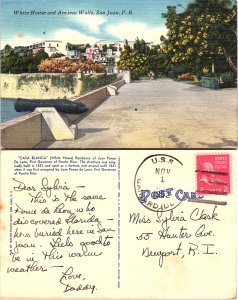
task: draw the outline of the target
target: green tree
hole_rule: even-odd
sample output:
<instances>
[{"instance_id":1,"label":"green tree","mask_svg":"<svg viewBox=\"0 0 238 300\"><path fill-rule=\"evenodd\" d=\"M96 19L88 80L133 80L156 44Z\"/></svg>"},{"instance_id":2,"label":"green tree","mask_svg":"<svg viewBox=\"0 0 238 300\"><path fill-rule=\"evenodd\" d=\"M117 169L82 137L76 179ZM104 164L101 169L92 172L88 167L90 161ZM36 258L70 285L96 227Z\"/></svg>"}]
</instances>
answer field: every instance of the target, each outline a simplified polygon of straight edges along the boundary
<instances>
[{"instance_id":1,"label":"green tree","mask_svg":"<svg viewBox=\"0 0 238 300\"><path fill-rule=\"evenodd\" d=\"M41 50L41 51L34 53L29 49L26 47L18 47L12 48L11 46L7 45L6 45L4 49L1 51L2 60L1 61L1 72L4 73L9 73L9 72L14 74L23 73L37 72L37 65L39 65L41 61L47 58L48 58L48 54Z\"/></svg>"},{"instance_id":2,"label":"green tree","mask_svg":"<svg viewBox=\"0 0 238 300\"><path fill-rule=\"evenodd\" d=\"M44 50L40 50L35 53L33 53L32 65L31 72L38 72L38 65L44 60L50 57L49 56Z\"/></svg>"},{"instance_id":3,"label":"green tree","mask_svg":"<svg viewBox=\"0 0 238 300\"><path fill-rule=\"evenodd\" d=\"M119 69L124 70L131 70L132 79L137 79L142 76L147 76L152 72L156 75L159 71L159 67L160 61L157 48L151 50L143 39L141 40L137 38L134 43L133 48L130 47L126 39L124 49L121 53L120 59L117 65Z\"/></svg>"},{"instance_id":4,"label":"green tree","mask_svg":"<svg viewBox=\"0 0 238 300\"><path fill-rule=\"evenodd\" d=\"M124 47L124 50L121 52L120 59L117 64L118 68L122 70L130 70L131 72L132 79L137 79L141 76L145 75L146 73L145 64L146 58L147 58L145 54L140 52L136 49L135 48L133 49L128 45L128 41L126 39L126 43Z\"/></svg>"},{"instance_id":5,"label":"green tree","mask_svg":"<svg viewBox=\"0 0 238 300\"><path fill-rule=\"evenodd\" d=\"M236 71L236 20L237 8L235 2L228 0L194 0L185 8L183 12L178 13L175 6L167 6L167 13L162 15L166 20L166 25L169 31L168 32L167 37L162 37L162 50L171 61L175 64L188 64L188 66L195 66L197 69L205 67L211 68L213 62L217 68L224 65L224 60L235 73Z\"/></svg>"},{"instance_id":6,"label":"green tree","mask_svg":"<svg viewBox=\"0 0 238 300\"><path fill-rule=\"evenodd\" d=\"M150 50L150 49L146 43L142 38L140 41L138 37L137 37L134 44L133 48L139 52L137 53L149 54Z\"/></svg>"},{"instance_id":7,"label":"green tree","mask_svg":"<svg viewBox=\"0 0 238 300\"><path fill-rule=\"evenodd\" d=\"M115 58L111 57L109 57L107 61L107 65L115 65Z\"/></svg>"},{"instance_id":8,"label":"green tree","mask_svg":"<svg viewBox=\"0 0 238 300\"><path fill-rule=\"evenodd\" d=\"M1 57L4 58L13 54L13 48L8 44L6 45L5 46L3 50L1 50Z\"/></svg>"},{"instance_id":9,"label":"green tree","mask_svg":"<svg viewBox=\"0 0 238 300\"><path fill-rule=\"evenodd\" d=\"M130 48L127 38L125 41L124 50L127 50L128 52L132 51L131 46Z\"/></svg>"},{"instance_id":10,"label":"green tree","mask_svg":"<svg viewBox=\"0 0 238 300\"><path fill-rule=\"evenodd\" d=\"M131 72L132 79L139 79L139 77L145 75L145 59L146 59L145 55L141 54L140 55L137 51L133 50L130 52L127 51L127 50L123 50L125 51L122 51L119 62L117 64L118 68L122 70L130 70Z\"/></svg>"},{"instance_id":11,"label":"green tree","mask_svg":"<svg viewBox=\"0 0 238 300\"><path fill-rule=\"evenodd\" d=\"M90 44L87 43L86 45L82 44L75 44L67 43L67 49L70 50L68 51L75 50L81 53L85 53L86 49L86 48L91 47Z\"/></svg>"},{"instance_id":12,"label":"green tree","mask_svg":"<svg viewBox=\"0 0 238 300\"><path fill-rule=\"evenodd\" d=\"M55 52L57 53L54 53L49 57L54 58L59 58L65 56L65 55L59 52Z\"/></svg>"},{"instance_id":13,"label":"green tree","mask_svg":"<svg viewBox=\"0 0 238 300\"><path fill-rule=\"evenodd\" d=\"M14 48L13 52L16 56L20 57L24 57L31 56L32 54L32 50L27 48L27 47L22 46L18 46Z\"/></svg>"},{"instance_id":14,"label":"green tree","mask_svg":"<svg viewBox=\"0 0 238 300\"><path fill-rule=\"evenodd\" d=\"M107 45L105 43L102 47L102 51L106 52L107 50Z\"/></svg>"},{"instance_id":15,"label":"green tree","mask_svg":"<svg viewBox=\"0 0 238 300\"><path fill-rule=\"evenodd\" d=\"M66 50L72 51L73 50L77 50L78 49L78 45L76 44L67 43L66 48L68 49Z\"/></svg>"},{"instance_id":16,"label":"green tree","mask_svg":"<svg viewBox=\"0 0 238 300\"><path fill-rule=\"evenodd\" d=\"M32 60L32 56L29 56L21 57L14 54L3 58L2 57L1 66L1 72L4 73L12 73L16 74L21 73L27 73L32 71L32 66L33 62Z\"/></svg>"}]
</instances>

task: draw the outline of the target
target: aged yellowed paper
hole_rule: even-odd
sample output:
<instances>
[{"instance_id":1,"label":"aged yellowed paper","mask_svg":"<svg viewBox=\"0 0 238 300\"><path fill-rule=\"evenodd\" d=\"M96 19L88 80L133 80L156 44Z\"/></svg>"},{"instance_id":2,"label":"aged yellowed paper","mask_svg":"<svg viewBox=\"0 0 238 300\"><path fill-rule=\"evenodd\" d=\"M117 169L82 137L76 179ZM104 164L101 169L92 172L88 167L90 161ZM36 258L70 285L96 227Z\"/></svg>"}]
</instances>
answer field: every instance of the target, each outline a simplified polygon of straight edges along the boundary
<instances>
[{"instance_id":1,"label":"aged yellowed paper","mask_svg":"<svg viewBox=\"0 0 238 300\"><path fill-rule=\"evenodd\" d=\"M1 25L1 115L0 134L1 138L0 219L0 299L236 299L237 281L236 267L237 259L237 67L237 4L235 0L143 0L127 1L71 0L31 1L2 0L0 21Z\"/></svg>"},{"instance_id":2,"label":"aged yellowed paper","mask_svg":"<svg viewBox=\"0 0 238 300\"><path fill-rule=\"evenodd\" d=\"M69 298L182 299L225 299L234 298L236 294L236 167L236 152L232 151L173 150L107 151L78 151L3 151L1 155L2 172L1 189L1 298Z\"/></svg>"}]
</instances>

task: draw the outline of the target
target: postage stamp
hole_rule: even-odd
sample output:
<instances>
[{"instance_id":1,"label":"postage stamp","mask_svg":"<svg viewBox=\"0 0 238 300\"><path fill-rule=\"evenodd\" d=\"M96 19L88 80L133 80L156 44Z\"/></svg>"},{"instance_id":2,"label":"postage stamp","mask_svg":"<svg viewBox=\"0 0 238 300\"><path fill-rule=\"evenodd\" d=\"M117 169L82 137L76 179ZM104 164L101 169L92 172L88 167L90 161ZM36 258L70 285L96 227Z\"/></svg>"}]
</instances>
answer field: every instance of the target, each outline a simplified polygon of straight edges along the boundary
<instances>
[{"instance_id":1,"label":"postage stamp","mask_svg":"<svg viewBox=\"0 0 238 300\"><path fill-rule=\"evenodd\" d=\"M230 154L213 154L211 155L208 154L204 155L196 155L196 172L197 194L207 194L226 195L230 193Z\"/></svg>"}]
</instances>

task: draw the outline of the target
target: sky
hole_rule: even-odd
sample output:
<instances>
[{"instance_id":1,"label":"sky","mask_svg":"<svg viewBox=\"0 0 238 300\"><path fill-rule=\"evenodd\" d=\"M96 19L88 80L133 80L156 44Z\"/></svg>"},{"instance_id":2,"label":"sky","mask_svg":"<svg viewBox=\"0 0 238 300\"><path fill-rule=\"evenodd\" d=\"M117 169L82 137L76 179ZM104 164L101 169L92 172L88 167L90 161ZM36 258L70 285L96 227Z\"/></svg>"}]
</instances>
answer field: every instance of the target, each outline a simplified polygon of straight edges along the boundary
<instances>
[{"instance_id":1,"label":"sky","mask_svg":"<svg viewBox=\"0 0 238 300\"><path fill-rule=\"evenodd\" d=\"M1 5L1 49L7 44L14 46L26 46L44 39L56 39L75 44L88 43L92 44L99 40L104 39L111 41L128 40L133 41L137 37L148 42L159 43L161 35L166 35L165 19L162 18L161 14L166 11L167 5L176 5L181 4L185 7L189 0L119 0L16 0L2 0ZM83 11L82 15L78 11Z\"/></svg>"}]
</instances>

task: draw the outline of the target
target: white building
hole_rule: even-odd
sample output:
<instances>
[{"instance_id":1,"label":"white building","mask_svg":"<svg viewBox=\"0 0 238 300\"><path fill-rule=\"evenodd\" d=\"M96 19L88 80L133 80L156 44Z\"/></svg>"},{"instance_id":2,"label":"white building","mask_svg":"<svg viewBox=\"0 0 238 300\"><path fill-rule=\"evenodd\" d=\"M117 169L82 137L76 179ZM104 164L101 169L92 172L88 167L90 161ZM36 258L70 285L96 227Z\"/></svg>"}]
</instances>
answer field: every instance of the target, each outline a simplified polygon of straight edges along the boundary
<instances>
[{"instance_id":1,"label":"white building","mask_svg":"<svg viewBox=\"0 0 238 300\"><path fill-rule=\"evenodd\" d=\"M80 59L82 56L80 52L76 50L67 50L67 52L66 57L70 59Z\"/></svg>"},{"instance_id":2,"label":"white building","mask_svg":"<svg viewBox=\"0 0 238 300\"><path fill-rule=\"evenodd\" d=\"M114 52L118 51L123 50L126 43L125 41L110 41L104 40L100 40L98 41L94 44L94 45L98 47L101 50L103 50L103 46L106 45L108 49L109 48L111 47L113 48L117 48L112 50L114 50ZM134 41L128 41L128 45L131 47L133 47L134 43Z\"/></svg>"},{"instance_id":3,"label":"white building","mask_svg":"<svg viewBox=\"0 0 238 300\"><path fill-rule=\"evenodd\" d=\"M126 42L124 41L114 41L100 40L96 42L93 47L96 47L101 51L105 50L105 45L107 49L106 52L106 58L114 58L116 63L117 62L121 59L120 58L121 51L123 51L126 44ZM146 44L149 48L153 48L154 46L153 42L146 42ZM133 48L135 41L128 41L128 43L129 47Z\"/></svg>"},{"instance_id":4,"label":"white building","mask_svg":"<svg viewBox=\"0 0 238 300\"><path fill-rule=\"evenodd\" d=\"M43 41L31 44L26 48L33 50L31 51L36 52L40 50L44 50L50 56L54 53L61 53L65 55L67 55L67 44L59 40L43 40Z\"/></svg>"},{"instance_id":5,"label":"white building","mask_svg":"<svg viewBox=\"0 0 238 300\"><path fill-rule=\"evenodd\" d=\"M88 59L94 60L92 61L97 62L105 63L110 58L114 58L116 63L120 60L120 56L122 49L123 51L126 44L126 41L114 41L100 40L93 45L92 47L88 47L85 54L80 54L80 52L75 50L68 50L67 43L60 40L43 40L43 41L32 44L26 48L30 48L34 53L40 50L44 50L50 56L56 53L62 53L66 57L72 59L80 59L80 57L84 56ZM128 41L128 44L132 49L134 45L134 41ZM149 42L151 43L146 43L150 48L153 47L153 42Z\"/></svg>"}]
</instances>

